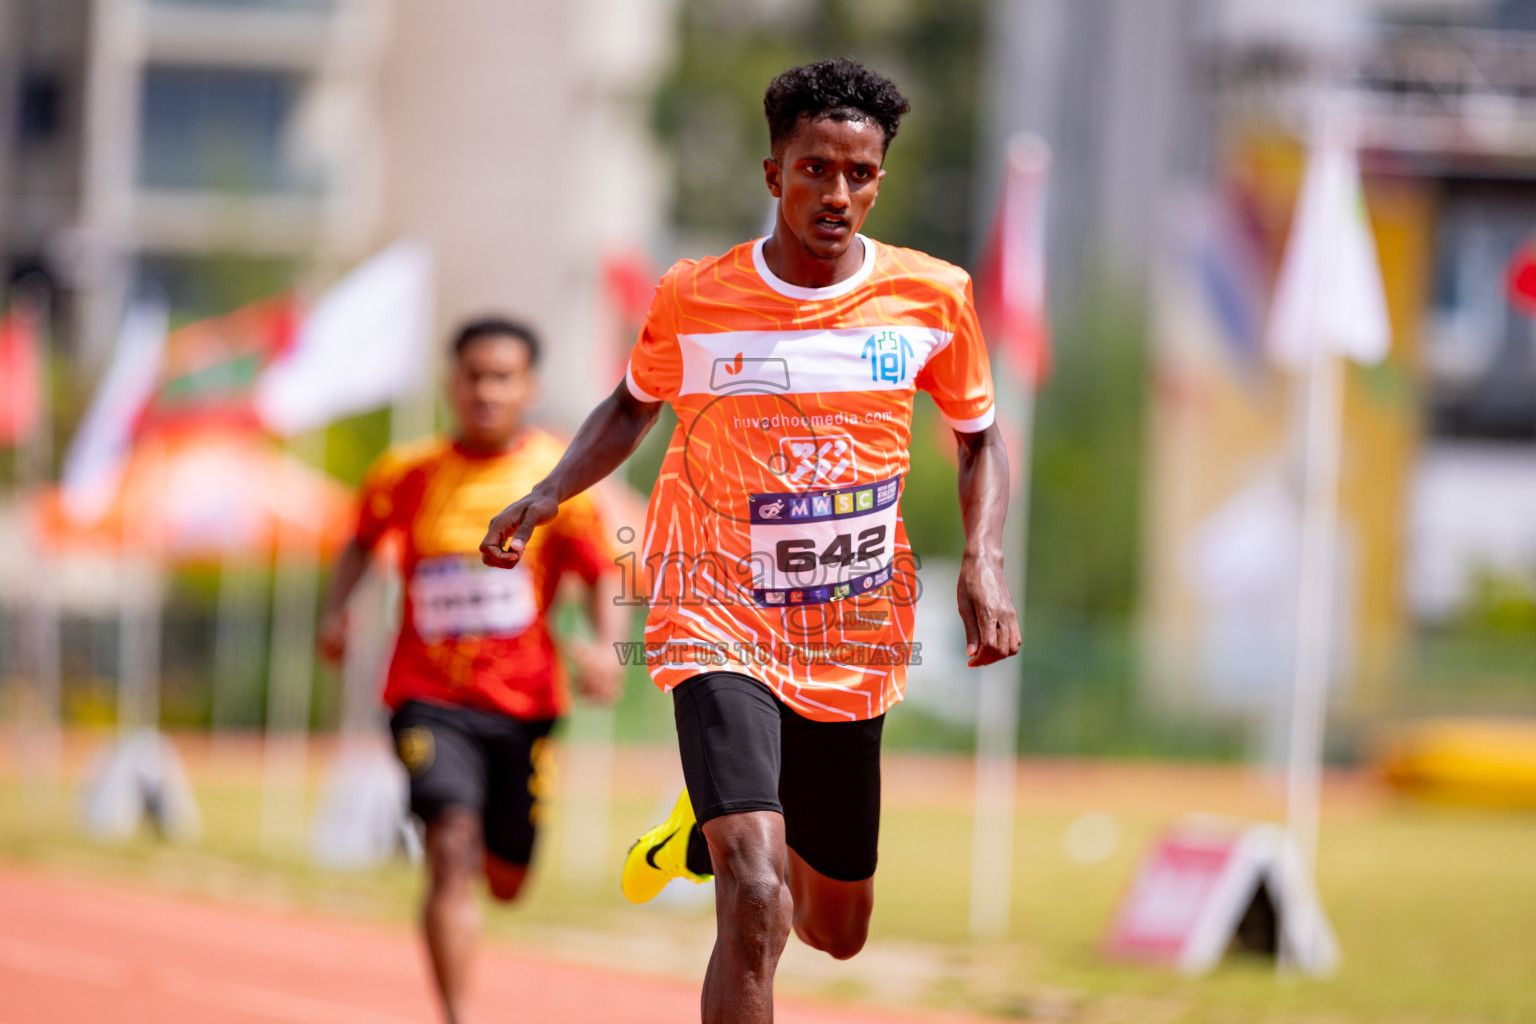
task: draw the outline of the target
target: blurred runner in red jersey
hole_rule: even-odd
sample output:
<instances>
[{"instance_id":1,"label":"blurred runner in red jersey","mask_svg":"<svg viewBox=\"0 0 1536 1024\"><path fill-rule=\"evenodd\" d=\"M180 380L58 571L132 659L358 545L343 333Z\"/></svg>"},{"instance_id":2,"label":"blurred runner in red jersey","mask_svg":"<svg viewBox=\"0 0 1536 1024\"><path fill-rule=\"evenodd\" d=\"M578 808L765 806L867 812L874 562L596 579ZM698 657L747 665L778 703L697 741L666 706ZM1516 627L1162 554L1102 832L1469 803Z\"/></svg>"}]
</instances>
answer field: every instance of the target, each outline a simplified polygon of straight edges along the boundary
<instances>
[{"instance_id":1,"label":"blurred runner in red jersey","mask_svg":"<svg viewBox=\"0 0 1536 1024\"><path fill-rule=\"evenodd\" d=\"M570 705L565 674L546 617L563 575L574 572L585 584L596 642L569 644L577 688L589 699L606 703L616 698L622 677L611 645L626 638L627 612L616 604L619 576L590 496L569 500L526 553L524 571L507 574L481 565L478 549L486 521L503 507L506 492L527 492L558 463L565 446L523 420L537 392L538 337L527 327L500 318L467 323L455 336L450 394L458 425L457 434L391 449L371 468L363 484L358 532L335 566L318 639L323 654L340 659L345 649L347 601L385 534L399 536L405 595L402 623L384 694L398 755L410 774L410 809L425 823L429 881L421 922L449 1024L462 1024L467 972L480 925L476 881L483 874L497 900L513 901L524 883L535 839L544 745L554 724Z\"/></svg>"}]
</instances>

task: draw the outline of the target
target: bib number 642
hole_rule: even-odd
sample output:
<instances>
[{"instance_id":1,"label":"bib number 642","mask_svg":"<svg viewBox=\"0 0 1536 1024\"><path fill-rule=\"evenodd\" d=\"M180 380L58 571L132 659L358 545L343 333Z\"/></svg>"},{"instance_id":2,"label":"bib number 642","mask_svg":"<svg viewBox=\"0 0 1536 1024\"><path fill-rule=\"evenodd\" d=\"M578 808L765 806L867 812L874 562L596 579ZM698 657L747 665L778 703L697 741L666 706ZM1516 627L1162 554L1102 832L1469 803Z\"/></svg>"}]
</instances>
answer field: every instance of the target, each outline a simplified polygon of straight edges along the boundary
<instances>
[{"instance_id":1,"label":"bib number 642","mask_svg":"<svg viewBox=\"0 0 1536 1024\"><path fill-rule=\"evenodd\" d=\"M778 541L775 550L777 570L786 573L801 573L814 571L820 566L845 566L856 561L862 563L876 560L884 553L887 530L886 525L878 525L859 532L856 538L858 547L854 547L855 536L848 534L838 534L820 553L816 551L816 541L809 539L794 539Z\"/></svg>"}]
</instances>

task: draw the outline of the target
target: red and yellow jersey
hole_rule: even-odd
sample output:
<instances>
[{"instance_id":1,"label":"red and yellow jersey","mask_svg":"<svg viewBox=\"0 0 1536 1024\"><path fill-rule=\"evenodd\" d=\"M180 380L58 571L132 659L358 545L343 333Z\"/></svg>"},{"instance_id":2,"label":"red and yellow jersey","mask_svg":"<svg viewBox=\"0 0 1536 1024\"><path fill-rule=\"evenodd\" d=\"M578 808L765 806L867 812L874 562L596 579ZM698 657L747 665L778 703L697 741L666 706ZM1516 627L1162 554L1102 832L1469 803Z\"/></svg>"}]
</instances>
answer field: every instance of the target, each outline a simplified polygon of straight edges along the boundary
<instances>
[{"instance_id":1,"label":"red and yellow jersey","mask_svg":"<svg viewBox=\"0 0 1536 1024\"><path fill-rule=\"evenodd\" d=\"M670 401L679 419L648 508L642 555L650 588L645 654L653 679L666 691L694 674L724 667L762 679L796 712L816 720L863 720L882 714L903 696L917 586L898 501L908 467L912 408L917 389L928 391L951 426L965 433L986 429L994 416L990 369L966 273L922 253L863 239L864 263L850 279L819 290L790 285L773 275L762 256L763 240L740 245L718 258L679 262L663 277L625 375L629 390L642 401Z\"/></svg>"},{"instance_id":2,"label":"red and yellow jersey","mask_svg":"<svg viewBox=\"0 0 1536 1024\"><path fill-rule=\"evenodd\" d=\"M518 567L511 571L483 566L478 549L490 519L511 500L527 493L557 464L564 447L548 434L529 428L504 454L473 454L442 438L390 450L372 467L363 485L357 541L371 551L386 533L396 531L402 540L405 593L401 627L383 699L393 709L412 699L492 710L525 719L548 718L562 714L569 702L563 670L545 618L563 573L574 572L590 583L614 565L592 499L581 495L563 504L557 518L536 531Z\"/></svg>"}]
</instances>

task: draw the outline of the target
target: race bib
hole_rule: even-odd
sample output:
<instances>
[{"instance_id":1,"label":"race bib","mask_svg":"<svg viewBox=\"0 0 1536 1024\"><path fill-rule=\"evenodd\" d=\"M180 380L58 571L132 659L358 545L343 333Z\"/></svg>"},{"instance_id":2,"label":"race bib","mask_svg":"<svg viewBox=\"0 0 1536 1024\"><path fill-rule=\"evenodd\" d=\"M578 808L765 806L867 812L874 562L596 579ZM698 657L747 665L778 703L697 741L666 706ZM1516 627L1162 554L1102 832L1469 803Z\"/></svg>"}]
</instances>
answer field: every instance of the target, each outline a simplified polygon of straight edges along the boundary
<instances>
[{"instance_id":1,"label":"race bib","mask_svg":"<svg viewBox=\"0 0 1536 1024\"><path fill-rule=\"evenodd\" d=\"M525 631L538 617L531 572L490 568L460 556L446 556L422 561L417 566L410 582L414 624L419 635L430 644L450 637L469 636L513 637Z\"/></svg>"},{"instance_id":2,"label":"race bib","mask_svg":"<svg viewBox=\"0 0 1536 1024\"><path fill-rule=\"evenodd\" d=\"M810 492L749 494L751 543L758 576L754 581L754 600L761 606L775 607L823 603L870 591L891 581L901 476L882 481Z\"/></svg>"}]
</instances>

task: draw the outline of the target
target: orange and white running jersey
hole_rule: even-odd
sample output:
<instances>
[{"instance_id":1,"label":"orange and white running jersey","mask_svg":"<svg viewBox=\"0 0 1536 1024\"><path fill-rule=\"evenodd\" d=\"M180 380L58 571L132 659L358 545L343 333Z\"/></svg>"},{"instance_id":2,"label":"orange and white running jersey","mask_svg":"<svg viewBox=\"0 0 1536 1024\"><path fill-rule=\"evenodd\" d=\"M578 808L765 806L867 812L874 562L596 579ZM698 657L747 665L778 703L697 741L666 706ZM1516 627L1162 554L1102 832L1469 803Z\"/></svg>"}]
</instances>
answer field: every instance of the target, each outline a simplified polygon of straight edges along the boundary
<instances>
[{"instance_id":1,"label":"orange and white running jersey","mask_svg":"<svg viewBox=\"0 0 1536 1024\"><path fill-rule=\"evenodd\" d=\"M898 505L907 470L913 403L918 388L929 392L949 424L963 433L984 430L994 419L989 362L965 272L934 257L861 238L865 257L858 272L836 285L812 290L775 278L763 259L763 240L739 245L718 258L678 262L662 279L625 375L629 390L642 401L669 401L679 417L649 505L642 549L650 602L644 652L653 678L665 691L701 672L730 669L761 679L793 710L816 721L865 720L882 714L903 696L918 587Z\"/></svg>"}]
</instances>

